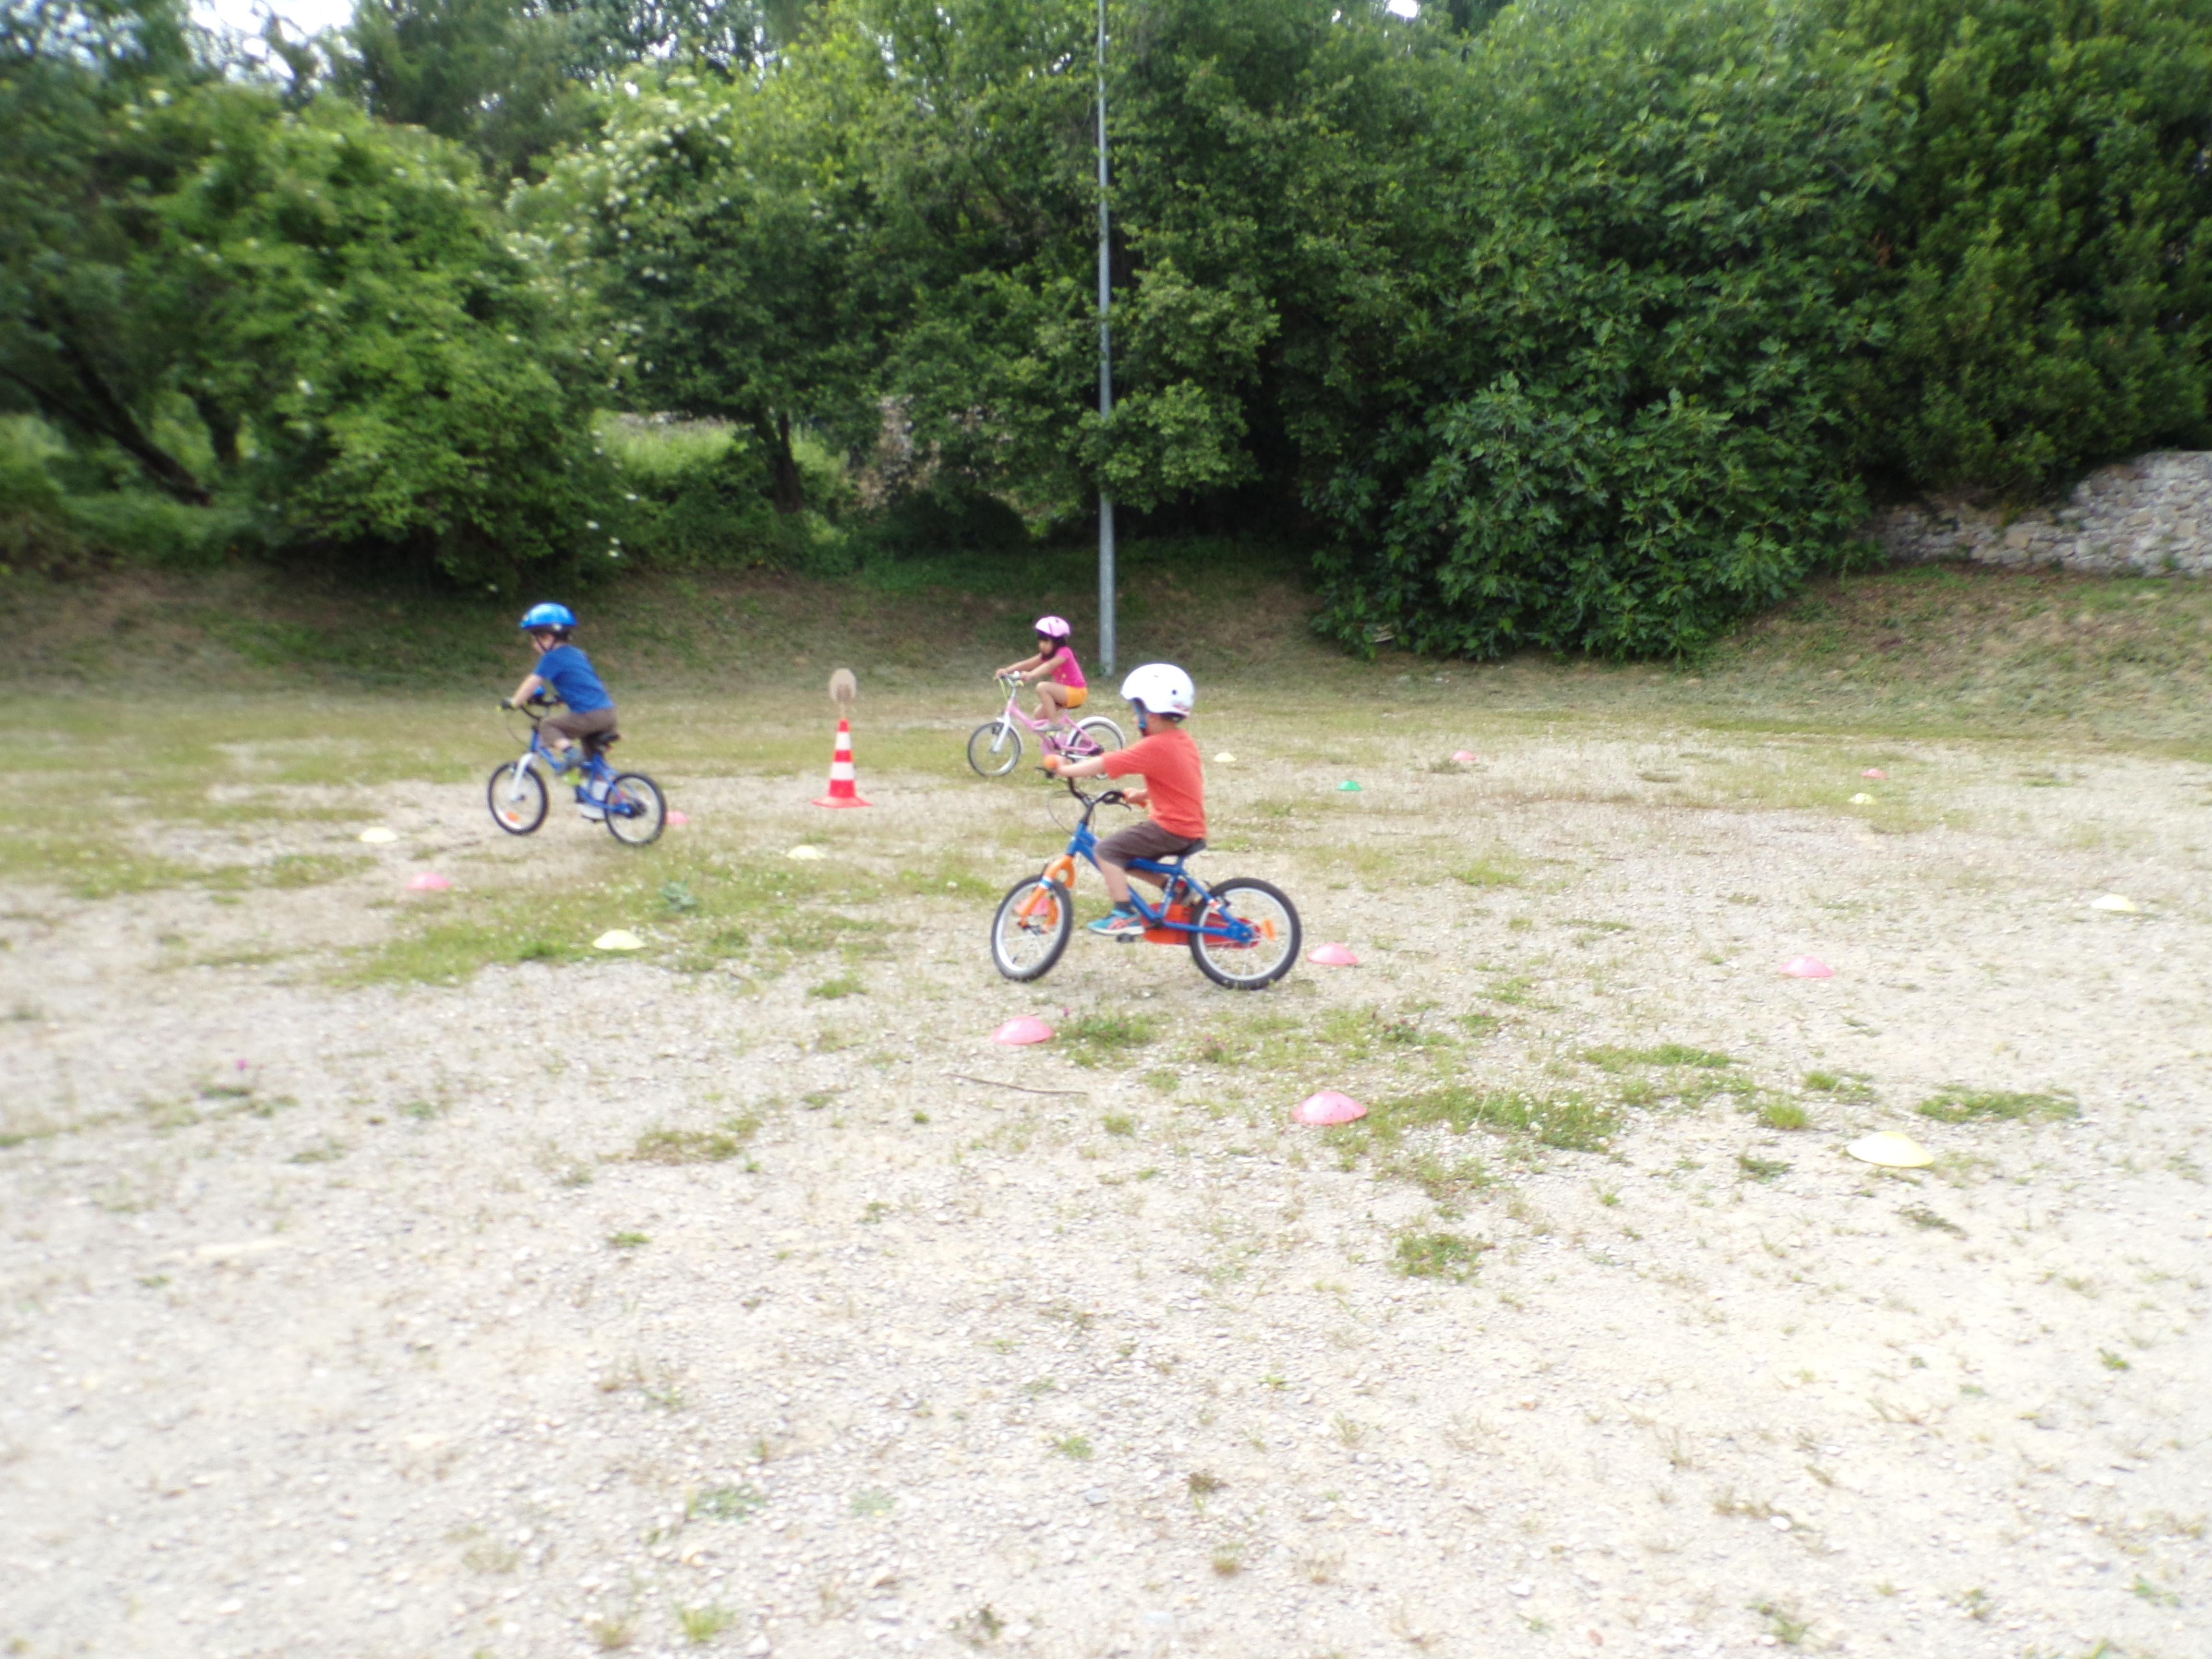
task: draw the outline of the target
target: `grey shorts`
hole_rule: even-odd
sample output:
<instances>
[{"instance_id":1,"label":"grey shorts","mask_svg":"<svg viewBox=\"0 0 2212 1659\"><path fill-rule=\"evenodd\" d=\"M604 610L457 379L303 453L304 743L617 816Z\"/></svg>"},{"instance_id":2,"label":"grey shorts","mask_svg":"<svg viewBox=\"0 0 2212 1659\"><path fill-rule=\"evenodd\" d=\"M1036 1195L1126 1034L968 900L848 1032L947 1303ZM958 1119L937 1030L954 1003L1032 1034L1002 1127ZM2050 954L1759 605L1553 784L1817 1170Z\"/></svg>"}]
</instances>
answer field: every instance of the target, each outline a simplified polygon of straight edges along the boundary
<instances>
[{"instance_id":1,"label":"grey shorts","mask_svg":"<svg viewBox=\"0 0 2212 1659\"><path fill-rule=\"evenodd\" d=\"M1178 836L1150 820L1117 831L1099 843L1097 855L1102 863L1110 863L1125 869L1133 860L1142 859L1158 861L1173 858L1198 844L1197 839Z\"/></svg>"}]
</instances>

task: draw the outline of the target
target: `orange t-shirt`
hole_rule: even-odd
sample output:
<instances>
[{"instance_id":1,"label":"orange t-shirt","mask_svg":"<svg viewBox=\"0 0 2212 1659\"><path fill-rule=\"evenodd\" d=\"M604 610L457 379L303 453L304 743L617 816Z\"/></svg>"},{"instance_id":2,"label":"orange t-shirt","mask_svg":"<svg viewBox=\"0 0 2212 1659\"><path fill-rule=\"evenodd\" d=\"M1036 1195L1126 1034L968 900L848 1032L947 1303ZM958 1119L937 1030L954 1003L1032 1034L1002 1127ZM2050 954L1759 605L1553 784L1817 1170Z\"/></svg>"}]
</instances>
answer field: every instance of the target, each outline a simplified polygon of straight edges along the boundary
<instances>
[{"instance_id":1,"label":"orange t-shirt","mask_svg":"<svg viewBox=\"0 0 2212 1659\"><path fill-rule=\"evenodd\" d=\"M1171 833L1188 838L1203 838L1206 834L1201 758L1194 740L1180 726L1162 724L1131 747L1104 756L1104 773L1115 777L1142 774L1151 797L1151 819Z\"/></svg>"}]
</instances>

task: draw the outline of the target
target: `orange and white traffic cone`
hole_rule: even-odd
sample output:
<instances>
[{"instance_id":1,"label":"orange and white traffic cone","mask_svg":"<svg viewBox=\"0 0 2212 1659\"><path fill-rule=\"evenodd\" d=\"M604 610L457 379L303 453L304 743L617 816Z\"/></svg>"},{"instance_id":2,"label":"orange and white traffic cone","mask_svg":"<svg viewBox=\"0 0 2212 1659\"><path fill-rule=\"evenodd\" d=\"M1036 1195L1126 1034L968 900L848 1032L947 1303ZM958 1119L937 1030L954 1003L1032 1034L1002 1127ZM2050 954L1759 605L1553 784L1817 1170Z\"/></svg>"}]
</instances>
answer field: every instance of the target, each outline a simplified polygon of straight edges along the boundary
<instances>
[{"instance_id":1,"label":"orange and white traffic cone","mask_svg":"<svg viewBox=\"0 0 2212 1659\"><path fill-rule=\"evenodd\" d=\"M821 807L839 808L866 807L872 805L858 796L855 785L855 772L852 755L849 720L840 718L830 769L828 795L814 799L812 804Z\"/></svg>"}]
</instances>

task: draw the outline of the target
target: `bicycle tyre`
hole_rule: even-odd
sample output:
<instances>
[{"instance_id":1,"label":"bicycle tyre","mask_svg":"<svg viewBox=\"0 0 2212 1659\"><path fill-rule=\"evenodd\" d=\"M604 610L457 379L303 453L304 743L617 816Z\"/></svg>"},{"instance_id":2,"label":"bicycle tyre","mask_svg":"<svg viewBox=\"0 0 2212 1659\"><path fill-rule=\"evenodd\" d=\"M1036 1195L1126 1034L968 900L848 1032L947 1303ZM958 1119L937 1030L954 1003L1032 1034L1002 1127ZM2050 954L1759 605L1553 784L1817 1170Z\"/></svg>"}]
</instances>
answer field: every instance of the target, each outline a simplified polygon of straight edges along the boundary
<instances>
[{"instance_id":1,"label":"bicycle tyre","mask_svg":"<svg viewBox=\"0 0 2212 1659\"><path fill-rule=\"evenodd\" d=\"M497 826L511 835L526 836L533 833L543 824L549 809L549 795L544 781L536 768L518 761L502 764L491 774L487 784L487 805Z\"/></svg>"},{"instance_id":2,"label":"bicycle tyre","mask_svg":"<svg viewBox=\"0 0 2212 1659\"><path fill-rule=\"evenodd\" d=\"M1262 989L1285 975L1298 960L1303 929L1294 905L1280 890L1261 879L1239 878L1228 880L1213 888L1204 921L1218 925L1217 917L1224 912L1263 929L1261 939L1249 945L1237 945L1198 932L1189 935L1190 952L1200 970L1216 983L1231 989L1252 990Z\"/></svg>"},{"instance_id":3,"label":"bicycle tyre","mask_svg":"<svg viewBox=\"0 0 2212 1659\"><path fill-rule=\"evenodd\" d=\"M1077 721L1077 730L1091 742L1099 745L1097 753L1115 752L1127 746L1121 728L1109 717L1095 716ZM1091 752L1079 750L1076 758L1091 758Z\"/></svg>"},{"instance_id":4,"label":"bicycle tyre","mask_svg":"<svg viewBox=\"0 0 2212 1659\"><path fill-rule=\"evenodd\" d=\"M647 846L659 838L666 823L665 800L657 784L643 774L623 773L610 781L603 806L606 828L617 841L630 846Z\"/></svg>"},{"instance_id":5,"label":"bicycle tyre","mask_svg":"<svg viewBox=\"0 0 2212 1659\"><path fill-rule=\"evenodd\" d=\"M969 762L974 770L984 777L1003 776L1013 770L1022 758L1023 745L1020 732L1008 721L1001 718L986 723L972 733L966 748ZM998 757L996 739L1000 732L1009 740L1002 760Z\"/></svg>"},{"instance_id":6,"label":"bicycle tyre","mask_svg":"<svg viewBox=\"0 0 2212 1659\"><path fill-rule=\"evenodd\" d=\"M994 918L991 946L993 962L1003 976L1020 983L1036 980L1050 970L1062 956L1073 933L1073 900L1067 889L1037 874L1017 883L1003 898ZM1048 890L1040 904L1025 918L1018 915L1023 896L1039 887Z\"/></svg>"}]
</instances>

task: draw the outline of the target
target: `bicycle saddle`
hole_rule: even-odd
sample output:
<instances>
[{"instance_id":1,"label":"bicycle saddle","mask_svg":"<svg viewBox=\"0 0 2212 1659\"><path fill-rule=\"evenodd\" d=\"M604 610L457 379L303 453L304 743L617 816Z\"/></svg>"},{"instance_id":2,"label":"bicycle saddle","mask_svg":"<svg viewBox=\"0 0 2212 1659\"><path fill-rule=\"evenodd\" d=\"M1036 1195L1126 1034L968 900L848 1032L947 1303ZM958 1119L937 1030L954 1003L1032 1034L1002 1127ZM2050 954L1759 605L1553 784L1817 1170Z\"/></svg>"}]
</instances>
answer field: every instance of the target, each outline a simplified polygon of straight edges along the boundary
<instances>
[{"instance_id":1,"label":"bicycle saddle","mask_svg":"<svg viewBox=\"0 0 2212 1659\"><path fill-rule=\"evenodd\" d=\"M1201 837L1194 840L1178 854L1172 855L1178 861L1185 860L1205 849L1206 843L1206 839Z\"/></svg>"}]
</instances>

